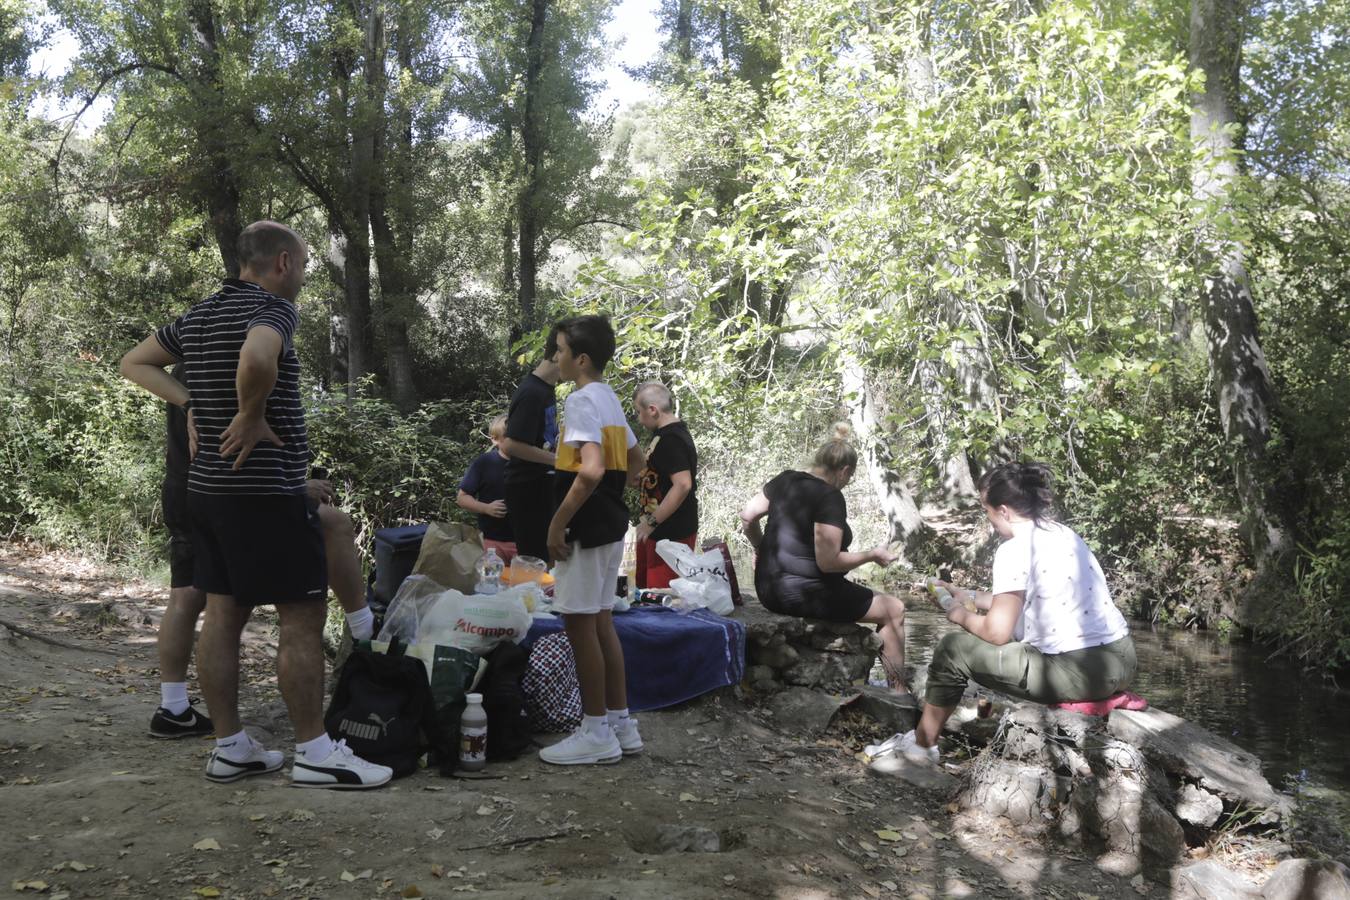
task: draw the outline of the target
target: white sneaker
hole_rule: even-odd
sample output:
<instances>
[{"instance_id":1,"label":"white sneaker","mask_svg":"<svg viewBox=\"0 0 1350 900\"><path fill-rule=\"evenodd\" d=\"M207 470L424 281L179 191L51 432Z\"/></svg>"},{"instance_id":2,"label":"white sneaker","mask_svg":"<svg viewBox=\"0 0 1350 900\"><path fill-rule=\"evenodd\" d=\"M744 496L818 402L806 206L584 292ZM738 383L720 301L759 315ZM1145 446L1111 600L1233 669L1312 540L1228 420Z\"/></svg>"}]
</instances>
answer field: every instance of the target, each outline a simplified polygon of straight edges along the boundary
<instances>
[{"instance_id":1,"label":"white sneaker","mask_svg":"<svg viewBox=\"0 0 1350 900\"><path fill-rule=\"evenodd\" d=\"M539 758L544 762L559 765L610 764L618 762L622 756L624 751L617 737L609 727L605 727L599 734L588 734L579 728L570 736L555 744L539 750Z\"/></svg>"},{"instance_id":2,"label":"white sneaker","mask_svg":"<svg viewBox=\"0 0 1350 900\"><path fill-rule=\"evenodd\" d=\"M902 733L898 733L878 744L865 746L863 753L871 759L879 758L890 754L894 748L901 740L905 735Z\"/></svg>"},{"instance_id":3,"label":"white sneaker","mask_svg":"<svg viewBox=\"0 0 1350 900\"><path fill-rule=\"evenodd\" d=\"M637 719L630 716L622 721L621 725L612 729L619 743L623 755L635 755L642 752L644 745L637 726Z\"/></svg>"},{"instance_id":4,"label":"white sneaker","mask_svg":"<svg viewBox=\"0 0 1350 900\"><path fill-rule=\"evenodd\" d=\"M207 779L217 783L230 783L246 777L267 774L279 770L284 762L284 754L279 751L271 751L264 748L250 737L246 755L239 759L232 759L222 755L221 749L217 748L212 751L207 762L205 773Z\"/></svg>"},{"instance_id":5,"label":"white sneaker","mask_svg":"<svg viewBox=\"0 0 1350 900\"><path fill-rule=\"evenodd\" d=\"M917 744L915 731L910 731L896 737L898 738L885 755L899 756L910 762L937 766L940 762L940 752L937 746L927 747L922 747Z\"/></svg>"},{"instance_id":6,"label":"white sneaker","mask_svg":"<svg viewBox=\"0 0 1350 900\"><path fill-rule=\"evenodd\" d=\"M355 790L376 788L387 784L392 778L392 768L368 762L359 757L346 745L345 740L338 740L330 756L321 761L311 761L296 755L292 769L292 784L297 787Z\"/></svg>"}]
</instances>

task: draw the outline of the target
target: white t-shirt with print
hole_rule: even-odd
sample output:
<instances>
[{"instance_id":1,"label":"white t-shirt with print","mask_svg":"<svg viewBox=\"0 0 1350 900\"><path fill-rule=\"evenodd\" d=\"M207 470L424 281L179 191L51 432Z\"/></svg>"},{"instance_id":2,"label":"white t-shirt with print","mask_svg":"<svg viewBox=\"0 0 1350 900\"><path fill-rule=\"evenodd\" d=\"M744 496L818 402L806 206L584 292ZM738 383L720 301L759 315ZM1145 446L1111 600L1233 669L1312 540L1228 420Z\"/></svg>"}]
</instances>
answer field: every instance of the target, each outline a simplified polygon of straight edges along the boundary
<instances>
[{"instance_id":1,"label":"white t-shirt with print","mask_svg":"<svg viewBox=\"0 0 1350 900\"><path fill-rule=\"evenodd\" d=\"M992 594L1025 591L1024 609L1013 634L1014 640L1023 641L1050 655L1112 643L1128 634L1128 624L1113 602L1099 563L1084 541L1071 529L1059 523L1018 522L1013 525L1014 535L998 548L993 565Z\"/></svg>"}]
</instances>

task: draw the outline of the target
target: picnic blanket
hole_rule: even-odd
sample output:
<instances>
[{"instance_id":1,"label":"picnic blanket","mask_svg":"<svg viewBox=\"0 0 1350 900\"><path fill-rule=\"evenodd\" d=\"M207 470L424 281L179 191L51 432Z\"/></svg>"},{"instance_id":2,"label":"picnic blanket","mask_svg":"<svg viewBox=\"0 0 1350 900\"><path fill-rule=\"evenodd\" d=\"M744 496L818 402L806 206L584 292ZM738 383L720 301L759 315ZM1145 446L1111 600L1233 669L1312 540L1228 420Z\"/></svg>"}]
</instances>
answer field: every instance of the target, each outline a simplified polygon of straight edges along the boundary
<instances>
[{"instance_id":1,"label":"picnic blanket","mask_svg":"<svg viewBox=\"0 0 1350 900\"><path fill-rule=\"evenodd\" d=\"M614 615L615 628L624 650L628 689L629 708L634 711L659 709L683 702L713 690L743 681L746 662L746 628L741 622L719 616L705 609L684 613L657 606L638 606L628 611ZM559 616L536 618L522 645L527 648L542 636L563 631L563 622Z\"/></svg>"}]
</instances>

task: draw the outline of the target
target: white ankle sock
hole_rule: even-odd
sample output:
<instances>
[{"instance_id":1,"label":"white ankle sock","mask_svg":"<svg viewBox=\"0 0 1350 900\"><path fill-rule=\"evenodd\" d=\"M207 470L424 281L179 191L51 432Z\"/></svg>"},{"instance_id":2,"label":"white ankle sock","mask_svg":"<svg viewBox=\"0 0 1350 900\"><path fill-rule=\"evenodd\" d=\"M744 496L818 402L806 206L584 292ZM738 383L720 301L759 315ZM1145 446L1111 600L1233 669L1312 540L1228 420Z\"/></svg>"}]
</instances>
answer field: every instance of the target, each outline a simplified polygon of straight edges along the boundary
<instances>
[{"instance_id":1,"label":"white ankle sock","mask_svg":"<svg viewBox=\"0 0 1350 900\"><path fill-rule=\"evenodd\" d=\"M628 708L621 709L611 709L607 711L607 720L612 729L617 730L622 727L626 726L630 716Z\"/></svg>"},{"instance_id":2,"label":"white ankle sock","mask_svg":"<svg viewBox=\"0 0 1350 900\"><path fill-rule=\"evenodd\" d=\"M178 715L184 712L189 706L186 682L176 683L161 682L161 706L173 715Z\"/></svg>"},{"instance_id":3,"label":"white ankle sock","mask_svg":"<svg viewBox=\"0 0 1350 900\"><path fill-rule=\"evenodd\" d=\"M353 612L346 613L345 618L354 640L370 640L373 636L373 614L369 607L364 607Z\"/></svg>"},{"instance_id":4,"label":"white ankle sock","mask_svg":"<svg viewBox=\"0 0 1350 900\"><path fill-rule=\"evenodd\" d=\"M324 733L309 741L302 743L297 743L295 748L296 754L311 762L316 762L324 760L333 752L334 742L328 734Z\"/></svg>"},{"instance_id":5,"label":"white ankle sock","mask_svg":"<svg viewBox=\"0 0 1350 900\"><path fill-rule=\"evenodd\" d=\"M583 715L583 719L581 728L583 732L588 735L597 736L603 735L605 731L609 730L609 724L606 716L595 716Z\"/></svg>"},{"instance_id":6,"label":"white ankle sock","mask_svg":"<svg viewBox=\"0 0 1350 900\"><path fill-rule=\"evenodd\" d=\"M246 731L242 730L227 738L216 740L217 753L227 759L235 761L241 761L249 754L252 742Z\"/></svg>"}]
</instances>

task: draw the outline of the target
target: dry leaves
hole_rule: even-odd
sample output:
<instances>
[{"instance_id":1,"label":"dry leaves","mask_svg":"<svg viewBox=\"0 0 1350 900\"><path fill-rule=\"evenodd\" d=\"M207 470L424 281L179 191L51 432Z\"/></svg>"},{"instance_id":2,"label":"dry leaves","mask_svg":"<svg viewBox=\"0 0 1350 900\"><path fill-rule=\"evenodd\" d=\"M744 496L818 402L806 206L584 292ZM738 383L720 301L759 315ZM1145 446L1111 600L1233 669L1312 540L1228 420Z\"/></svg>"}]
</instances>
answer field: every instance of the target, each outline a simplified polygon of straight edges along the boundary
<instances>
[{"instance_id":1,"label":"dry leaves","mask_svg":"<svg viewBox=\"0 0 1350 900\"><path fill-rule=\"evenodd\" d=\"M193 844L193 849L199 851L220 851L223 847L213 838L205 838Z\"/></svg>"}]
</instances>

